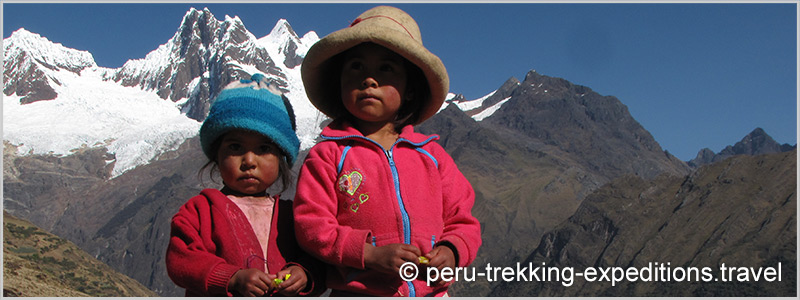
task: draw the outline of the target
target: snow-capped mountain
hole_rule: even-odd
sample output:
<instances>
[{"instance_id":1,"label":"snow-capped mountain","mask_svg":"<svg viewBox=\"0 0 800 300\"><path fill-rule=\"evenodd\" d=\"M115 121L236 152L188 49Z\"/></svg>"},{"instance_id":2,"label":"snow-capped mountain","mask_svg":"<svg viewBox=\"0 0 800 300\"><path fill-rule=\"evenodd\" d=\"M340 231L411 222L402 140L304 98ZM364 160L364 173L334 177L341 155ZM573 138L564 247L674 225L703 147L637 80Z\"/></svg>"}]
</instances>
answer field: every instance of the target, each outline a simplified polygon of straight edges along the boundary
<instances>
[{"instance_id":1,"label":"snow-capped mountain","mask_svg":"<svg viewBox=\"0 0 800 300\"><path fill-rule=\"evenodd\" d=\"M21 28L15 32L12 36L4 41L4 95L16 94L21 96L20 103L25 104L43 100L53 100L57 95L52 85L61 85L60 81L54 76L53 72L65 71L80 74L83 69L97 67L91 54L87 52L67 48L57 43L53 43L41 36Z\"/></svg>"},{"instance_id":2,"label":"snow-capped mountain","mask_svg":"<svg viewBox=\"0 0 800 300\"><path fill-rule=\"evenodd\" d=\"M300 77L299 65L309 47L319 39L313 31L299 38L286 20L279 20L270 34L259 39L249 33L239 18L226 16L223 21L217 20L209 10L190 9L185 15L175 35L144 58L131 60L118 69L98 67L90 53L65 47L24 29L19 29L4 41L4 73L3 122L4 140L19 146L19 154L44 154L67 155L79 148L104 146L115 157L112 178L148 162L163 153L174 149L188 138L195 136L208 111L209 103L228 82L257 73L264 74L285 93L292 103L297 116L298 130L303 149L309 148L320 131L319 124L326 118L308 102Z\"/></svg>"},{"instance_id":3,"label":"snow-capped mountain","mask_svg":"<svg viewBox=\"0 0 800 300\"><path fill-rule=\"evenodd\" d=\"M213 99L226 84L255 73L265 74L290 99L297 117L297 131L303 150L310 148L321 129L320 125L326 118L307 99L300 75L300 65L308 49L320 39L313 30L299 37L285 19L279 20L268 35L258 38L249 32L239 18L227 16L221 22L207 9L199 10L192 8L185 15L173 37L142 58L129 60L122 67L115 69L98 67L90 52L68 48L21 28L4 41L3 139L18 146L19 154L42 154L67 155L82 147L106 147L114 159L107 163L114 163L112 178L141 165L146 164L164 153L175 149L185 140L196 135ZM493 92L477 100L467 100L450 93L442 109L453 102L480 122L503 104L492 100Z\"/></svg>"},{"instance_id":4,"label":"snow-capped mountain","mask_svg":"<svg viewBox=\"0 0 800 300\"><path fill-rule=\"evenodd\" d=\"M196 135L201 122L208 113L210 102L228 82L257 73L265 74L290 99L297 117L297 127L302 149L309 149L321 130L320 125L326 118L307 99L301 79L299 66L308 50L319 38L313 30L300 38L285 19L280 19L268 35L258 38L249 32L239 18L227 16L220 22L208 9L200 10L192 8L185 15L174 36L141 59L131 59L118 69L98 67L90 52L68 48L21 28L4 41L4 86L3 111L4 139L19 147L19 154L44 154L67 155L82 147L106 147L115 159L111 176L115 177L142 164L146 164L165 152L175 149L185 140ZM457 103L462 110L478 114L484 101L495 92L477 100L454 100L452 93L445 104ZM474 116L479 121L491 114L496 108Z\"/></svg>"}]
</instances>

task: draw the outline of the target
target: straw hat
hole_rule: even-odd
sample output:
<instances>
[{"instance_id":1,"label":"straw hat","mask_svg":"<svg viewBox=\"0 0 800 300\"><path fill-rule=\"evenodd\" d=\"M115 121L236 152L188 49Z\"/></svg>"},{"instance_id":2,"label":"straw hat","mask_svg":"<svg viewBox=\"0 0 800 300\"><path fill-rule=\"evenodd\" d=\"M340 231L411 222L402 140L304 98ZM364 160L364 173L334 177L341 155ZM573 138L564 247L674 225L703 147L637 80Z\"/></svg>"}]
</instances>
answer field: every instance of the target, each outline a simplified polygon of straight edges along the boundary
<instances>
[{"instance_id":1,"label":"straw hat","mask_svg":"<svg viewBox=\"0 0 800 300\"><path fill-rule=\"evenodd\" d=\"M332 33L315 43L308 51L301 68L302 79L306 89L307 96L314 106L329 117L336 118L344 115L346 111L342 104L338 90L339 82L331 82L333 78L338 78L339 70L331 70L329 64L332 57L362 43L371 42L382 46L402 56L422 70L426 78L431 94L427 103L422 104L416 124L420 123L434 115L442 105L449 90L449 80L446 69L440 59L429 51L423 46L420 32L417 24L411 16L399 9L387 6L379 6L366 11L359 16L350 26Z\"/></svg>"}]
</instances>

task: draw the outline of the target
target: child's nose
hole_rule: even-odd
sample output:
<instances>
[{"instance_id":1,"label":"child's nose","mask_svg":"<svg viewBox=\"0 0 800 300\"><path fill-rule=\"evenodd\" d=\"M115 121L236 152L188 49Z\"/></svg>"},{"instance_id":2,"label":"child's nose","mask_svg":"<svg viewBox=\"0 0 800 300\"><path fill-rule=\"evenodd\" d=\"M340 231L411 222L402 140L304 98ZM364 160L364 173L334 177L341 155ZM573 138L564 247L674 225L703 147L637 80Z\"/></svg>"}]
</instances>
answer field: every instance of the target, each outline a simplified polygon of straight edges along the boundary
<instances>
[{"instance_id":1,"label":"child's nose","mask_svg":"<svg viewBox=\"0 0 800 300\"><path fill-rule=\"evenodd\" d=\"M368 87L372 87L374 88L378 87L378 83L376 79L375 78L371 76L367 76L362 82L362 87L366 88Z\"/></svg>"},{"instance_id":2,"label":"child's nose","mask_svg":"<svg viewBox=\"0 0 800 300\"><path fill-rule=\"evenodd\" d=\"M255 165L255 158L256 154L251 151L247 151L242 157L242 160L240 168L242 170L247 170L253 168Z\"/></svg>"}]
</instances>

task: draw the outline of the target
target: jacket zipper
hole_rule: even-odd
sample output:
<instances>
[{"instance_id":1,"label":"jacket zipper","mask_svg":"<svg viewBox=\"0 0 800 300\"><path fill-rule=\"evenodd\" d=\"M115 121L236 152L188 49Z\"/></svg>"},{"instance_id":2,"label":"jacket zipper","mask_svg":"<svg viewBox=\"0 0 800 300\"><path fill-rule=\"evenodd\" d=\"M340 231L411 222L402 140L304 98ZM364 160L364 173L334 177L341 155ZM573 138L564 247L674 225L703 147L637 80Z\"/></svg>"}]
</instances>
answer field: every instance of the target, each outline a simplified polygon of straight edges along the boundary
<instances>
[{"instance_id":1,"label":"jacket zipper","mask_svg":"<svg viewBox=\"0 0 800 300\"><path fill-rule=\"evenodd\" d=\"M390 167L395 185L395 189L396 195L402 218L404 235L404 243L410 244L410 220L401 195L400 190L399 174L396 167L391 150L385 152L390 165Z\"/></svg>"},{"instance_id":2,"label":"jacket zipper","mask_svg":"<svg viewBox=\"0 0 800 300\"><path fill-rule=\"evenodd\" d=\"M410 223L410 219L402 198L400 191L399 173L398 172L393 157L393 148L401 141L410 141L400 138L387 150L378 143L364 136L350 135L352 136L345 136L336 138L321 136L324 138L340 140L340 139L353 138L360 138L371 142L379 147L383 151L387 158L391 170L394 183L396 196L400 210L403 226L404 244L411 244ZM411 281L407 281L406 283L409 289L409 297L416 297L415 287ZM426 142L432 139L430 137Z\"/></svg>"},{"instance_id":3,"label":"jacket zipper","mask_svg":"<svg viewBox=\"0 0 800 300\"><path fill-rule=\"evenodd\" d=\"M410 237L410 219L404 204L400 191L399 173L398 172L395 163L393 159L392 151L394 147L397 143L397 140L388 151L384 150L390 165L390 167L395 185L395 190L397 199L401 214L403 226L404 240L404 244L411 244ZM411 281L405 281L409 289L409 297L416 297L415 287Z\"/></svg>"}]
</instances>

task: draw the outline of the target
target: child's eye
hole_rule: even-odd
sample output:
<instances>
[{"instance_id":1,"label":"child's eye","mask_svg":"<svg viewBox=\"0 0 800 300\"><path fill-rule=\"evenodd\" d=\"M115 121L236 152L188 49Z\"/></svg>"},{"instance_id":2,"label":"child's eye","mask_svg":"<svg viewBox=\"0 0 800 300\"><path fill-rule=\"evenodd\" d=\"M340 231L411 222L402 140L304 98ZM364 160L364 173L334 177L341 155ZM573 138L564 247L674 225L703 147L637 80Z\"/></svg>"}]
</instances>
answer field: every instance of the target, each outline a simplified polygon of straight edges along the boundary
<instances>
[{"instance_id":1,"label":"child's eye","mask_svg":"<svg viewBox=\"0 0 800 300\"><path fill-rule=\"evenodd\" d=\"M273 151L274 149L275 148L271 145L267 144L260 146L260 151L263 153L268 153Z\"/></svg>"},{"instance_id":2,"label":"child's eye","mask_svg":"<svg viewBox=\"0 0 800 300\"><path fill-rule=\"evenodd\" d=\"M359 61L352 61L348 63L348 69L353 70L359 70L363 69L363 64Z\"/></svg>"},{"instance_id":3,"label":"child's eye","mask_svg":"<svg viewBox=\"0 0 800 300\"><path fill-rule=\"evenodd\" d=\"M243 147L240 144L236 143L231 143L229 144L228 144L227 148L232 151L237 151L241 149Z\"/></svg>"},{"instance_id":4,"label":"child's eye","mask_svg":"<svg viewBox=\"0 0 800 300\"><path fill-rule=\"evenodd\" d=\"M383 64L385 65L381 65L380 70L384 72L393 72L395 70L394 66L393 66L389 64Z\"/></svg>"}]
</instances>

